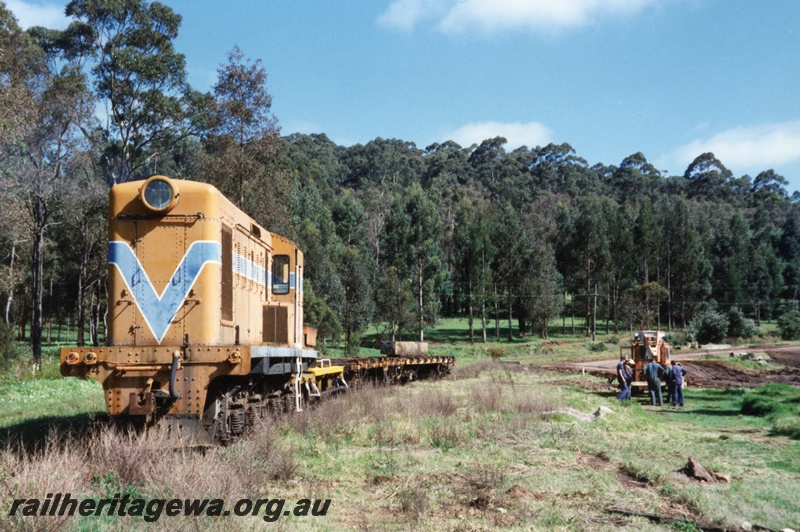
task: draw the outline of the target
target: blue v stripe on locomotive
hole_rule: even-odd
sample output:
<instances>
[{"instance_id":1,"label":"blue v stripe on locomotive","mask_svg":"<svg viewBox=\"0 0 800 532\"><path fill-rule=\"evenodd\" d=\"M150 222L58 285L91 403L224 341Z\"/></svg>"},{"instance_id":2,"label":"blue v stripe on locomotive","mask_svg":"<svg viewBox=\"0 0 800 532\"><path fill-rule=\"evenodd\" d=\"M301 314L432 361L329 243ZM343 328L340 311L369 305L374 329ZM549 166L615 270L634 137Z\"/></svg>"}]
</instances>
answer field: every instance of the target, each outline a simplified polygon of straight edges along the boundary
<instances>
[{"instance_id":1,"label":"blue v stripe on locomotive","mask_svg":"<svg viewBox=\"0 0 800 532\"><path fill-rule=\"evenodd\" d=\"M110 241L109 246L109 264L116 266L133 297L141 313L159 344L163 338L171 323L203 268L208 263L221 263L221 243L213 241L196 241L191 244L162 293L158 295L140 262L128 244L120 241Z\"/></svg>"}]
</instances>

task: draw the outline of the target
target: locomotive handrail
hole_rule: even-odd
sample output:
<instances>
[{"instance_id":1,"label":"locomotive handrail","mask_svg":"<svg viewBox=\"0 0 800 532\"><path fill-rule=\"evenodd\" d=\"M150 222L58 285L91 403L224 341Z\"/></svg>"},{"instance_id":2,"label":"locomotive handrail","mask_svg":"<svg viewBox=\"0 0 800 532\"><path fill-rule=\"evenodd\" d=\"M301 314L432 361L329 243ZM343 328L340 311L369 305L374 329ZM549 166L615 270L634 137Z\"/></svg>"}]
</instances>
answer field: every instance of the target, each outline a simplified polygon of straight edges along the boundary
<instances>
[{"instance_id":1,"label":"locomotive handrail","mask_svg":"<svg viewBox=\"0 0 800 532\"><path fill-rule=\"evenodd\" d=\"M117 365L111 364L110 366L119 372L134 371L158 371L166 369L171 367L172 363L162 363L164 364L146 365Z\"/></svg>"},{"instance_id":2,"label":"locomotive handrail","mask_svg":"<svg viewBox=\"0 0 800 532\"><path fill-rule=\"evenodd\" d=\"M156 214L158 213L150 214L119 214L115 217L122 220L153 219L167 219L172 218L181 219L179 218L186 219L192 218L199 219L197 220L206 218L202 213L199 212L195 214Z\"/></svg>"}]
</instances>

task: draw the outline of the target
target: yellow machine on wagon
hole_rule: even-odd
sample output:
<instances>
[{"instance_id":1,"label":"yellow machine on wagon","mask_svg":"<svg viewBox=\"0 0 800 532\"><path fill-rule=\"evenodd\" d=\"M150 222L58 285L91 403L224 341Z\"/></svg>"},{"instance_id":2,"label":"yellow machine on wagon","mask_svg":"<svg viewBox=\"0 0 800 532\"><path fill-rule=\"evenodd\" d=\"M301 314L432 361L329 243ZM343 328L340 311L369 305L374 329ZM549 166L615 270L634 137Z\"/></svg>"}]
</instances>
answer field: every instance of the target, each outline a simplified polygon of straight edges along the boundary
<instances>
[{"instance_id":1,"label":"yellow machine on wagon","mask_svg":"<svg viewBox=\"0 0 800 532\"><path fill-rule=\"evenodd\" d=\"M61 375L94 378L103 384L108 414L128 416L149 425L158 421L209 440L226 443L237 439L258 417L287 410L301 410L304 401L346 389L342 367L319 361L315 347L316 331L303 326L303 254L294 243L259 226L211 185L156 176L143 181L125 183L111 188L109 214L109 310L107 347L61 349Z\"/></svg>"},{"instance_id":2,"label":"yellow machine on wagon","mask_svg":"<svg viewBox=\"0 0 800 532\"><path fill-rule=\"evenodd\" d=\"M645 365L654 360L665 368L670 362L670 346L664 339L665 333L661 331L643 330L636 333L631 345L620 346L620 357L633 362L634 375L631 384L632 390L640 391L647 389L647 381L643 371ZM662 387L666 384L662 382Z\"/></svg>"}]
</instances>

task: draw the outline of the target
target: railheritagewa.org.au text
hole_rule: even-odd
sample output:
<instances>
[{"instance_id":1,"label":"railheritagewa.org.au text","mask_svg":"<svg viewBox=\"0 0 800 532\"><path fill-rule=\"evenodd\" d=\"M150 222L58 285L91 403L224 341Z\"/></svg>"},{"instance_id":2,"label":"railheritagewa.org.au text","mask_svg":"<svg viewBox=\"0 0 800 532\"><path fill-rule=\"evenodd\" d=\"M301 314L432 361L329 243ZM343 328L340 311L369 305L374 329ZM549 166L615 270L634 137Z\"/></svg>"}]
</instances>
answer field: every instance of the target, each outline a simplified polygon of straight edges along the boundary
<instances>
[{"instance_id":1,"label":"railheritagewa.org.au text","mask_svg":"<svg viewBox=\"0 0 800 532\"><path fill-rule=\"evenodd\" d=\"M45 498L13 499L8 516L52 517L57 516L121 516L141 517L148 522L155 522L163 517L196 516L218 517L231 516L261 516L265 522L273 522L282 517L321 517L326 516L331 504L331 499L300 499L293 502L282 499L240 499L231 505L220 499L152 499L136 498L129 495L115 494L113 498L73 498L70 493L48 493Z\"/></svg>"}]
</instances>

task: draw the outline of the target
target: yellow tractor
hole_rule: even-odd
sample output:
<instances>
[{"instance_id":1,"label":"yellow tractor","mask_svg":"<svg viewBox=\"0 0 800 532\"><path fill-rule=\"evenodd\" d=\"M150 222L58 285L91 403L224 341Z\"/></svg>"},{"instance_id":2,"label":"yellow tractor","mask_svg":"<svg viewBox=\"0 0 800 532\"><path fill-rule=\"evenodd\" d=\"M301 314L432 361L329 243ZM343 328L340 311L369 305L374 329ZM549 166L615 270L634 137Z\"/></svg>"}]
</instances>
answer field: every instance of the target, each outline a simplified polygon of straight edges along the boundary
<instances>
[{"instance_id":1,"label":"yellow tractor","mask_svg":"<svg viewBox=\"0 0 800 532\"><path fill-rule=\"evenodd\" d=\"M633 392L647 390L647 380L643 370L644 366L653 360L665 368L670 364L670 346L664 339L665 334L661 331L644 330L636 332L632 345L620 346L620 357L633 362L634 368L634 373L631 387ZM662 386L666 385L662 381Z\"/></svg>"}]
</instances>

